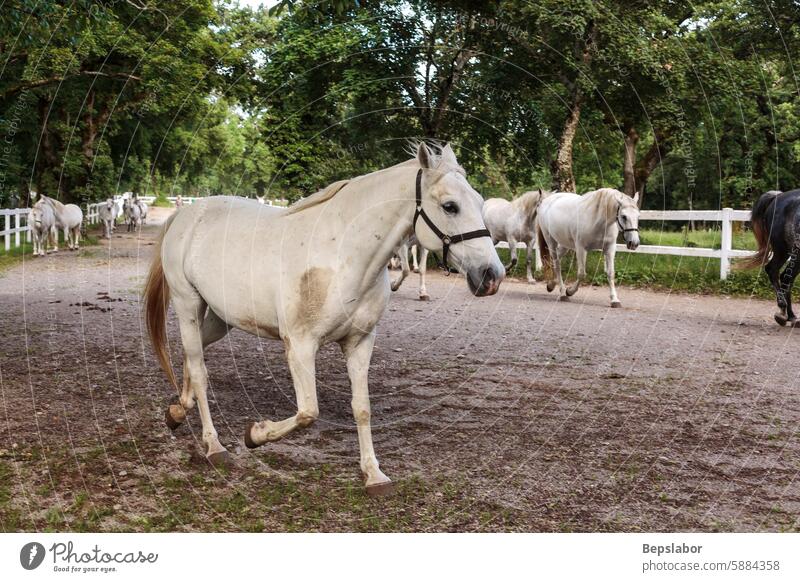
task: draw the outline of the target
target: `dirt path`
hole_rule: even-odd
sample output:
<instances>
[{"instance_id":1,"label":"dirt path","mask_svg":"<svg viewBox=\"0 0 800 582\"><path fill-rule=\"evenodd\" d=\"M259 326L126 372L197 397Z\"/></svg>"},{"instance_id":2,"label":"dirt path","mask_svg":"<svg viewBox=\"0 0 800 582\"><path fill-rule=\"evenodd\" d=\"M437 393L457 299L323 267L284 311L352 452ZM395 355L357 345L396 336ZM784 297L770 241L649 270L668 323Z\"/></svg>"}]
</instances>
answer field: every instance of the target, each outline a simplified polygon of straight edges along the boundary
<instances>
[{"instance_id":1,"label":"dirt path","mask_svg":"<svg viewBox=\"0 0 800 582\"><path fill-rule=\"evenodd\" d=\"M294 413L294 395L280 344L235 332L208 351L213 413L222 442L236 455L236 469L217 473L201 459L198 414L172 435L163 424L164 407L173 394L155 363L143 333L138 295L158 226L167 212L156 208L140 238L119 231L112 244L25 262L0 275L0 300L4 314L0 338L0 521L4 530L351 530L480 531L797 530L800 511L800 388L796 371L799 331L779 328L771 320L773 305L762 301L661 294L622 289L623 310L609 310L605 288L583 288L570 304L557 303L541 286L506 281L495 298L474 299L461 278L432 275L428 286L433 302L416 302L415 276L394 296L380 327L371 374L375 446L384 471L399 484L395 498L370 500L362 492L346 370L337 347L324 348L318 361L321 419L313 428L251 452L243 447L242 434L248 419L281 418ZM180 362L176 323L172 320L173 361Z\"/></svg>"}]
</instances>

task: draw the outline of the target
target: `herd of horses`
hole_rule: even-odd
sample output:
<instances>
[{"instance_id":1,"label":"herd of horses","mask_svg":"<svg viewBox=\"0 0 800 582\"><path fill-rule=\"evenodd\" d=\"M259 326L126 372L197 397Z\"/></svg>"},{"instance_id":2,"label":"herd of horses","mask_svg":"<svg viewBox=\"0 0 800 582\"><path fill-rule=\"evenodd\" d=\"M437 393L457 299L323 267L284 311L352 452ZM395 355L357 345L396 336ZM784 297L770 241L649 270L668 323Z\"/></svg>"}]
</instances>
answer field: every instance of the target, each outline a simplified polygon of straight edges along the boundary
<instances>
[{"instance_id":1,"label":"herd of horses","mask_svg":"<svg viewBox=\"0 0 800 582\"><path fill-rule=\"evenodd\" d=\"M614 257L619 234L632 251L639 246L637 199L607 187L583 194L530 191L511 201L483 198L471 187L449 144L435 151L419 142L412 159L388 168L333 184L287 208L266 205L244 197L218 196L202 199L171 214L162 228L144 289L144 310L148 333L160 365L179 396L165 410L166 425L175 430L196 405L199 411L206 457L213 466L230 465L231 456L219 440L210 412L204 350L234 328L283 342L297 401L297 412L286 419L249 422L242 440L251 449L312 424L319 416L315 374L315 360L321 345L338 343L346 360L360 451L360 465L368 495L386 495L394 489L391 480L381 471L372 442L368 375L375 339L375 329L392 295L410 271L408 247L419 247L420 299L428 299L424 278L428 251L439 255L442 268L463 274L470 291L479 298L496 294L508 270L517 264L517 243L525 244L528 282L535 283L530 260L537 246L541 253L548 292L558 287L558 300L566 301L577 292L586 273L585 263L588 250L603 251L612 307L621 307L614 281ZM779 310L774 319L783 325L798 323L791 306L791 287L800 267L800 192L767 192L753 206L752 223L759 250L742 267L763 265L775 289ZM78 248L82 218L80 208L42 196L32 209L35 254L42 254L48 238L63 228L69 248ZM98 210L109 239L119 216L124 214L129 230L138 230L147 215L147 204L129 197L121 202L109 198ZM180 386L172 367L167 340L167 313L170 303L177 317L183 349L183 372ZM568 250L576 252L577 280L567 287L561 272L561 261ZM511 261L503 266L495 248L499 241L509 242ZM403 269L399 278L391 282L388 267L394 261Z\"/></svg>"},{"instance_id":2,"label":"herd of horses","mask_svg":"<svg viewBox=\"0 0 800 582\"><path fill-rule=\"evenodd\" d=\"M65 243L71 251L79 249L84 216L80 206L73 204L65 204L50 197L31 192L32 199L40 198L32 205L29 220L34 256L45 256L48 251L58 252L58 232L63 231ZM136 196L116 199L108 198L104 203L98 204L98 215L104 227L105 238L110 238L115 230L119 217L123 216L128 227L128 232L140 229L147 216L148 208L147 204Z\"/></svg>"},{"instance_id":3,"label":"herd of horses","mask_svg":"<svg viewBox=\"0 0 800 582\"><path fill-rule=\"evenodd\" d=\"M352 391L351 403L359 440L360 466L368 495L391 493L393 484L381 470L372 443L368 375L377 325L392 294L409 271L408 246L415 243L422 251L419 268L424 278L425 252L440 254L443 268L463 274L469 289L477 298L495 295L507 272L494 246L504 238L512 249L511 267L516 261L516 244L523 241L527 248L527 263L537 240L548 275L547 290L559 287L559 300L566 300L577 291L585 272L586 251L597 248L604 252L612 308L621 306L614 285L614 251L619 233L630 250L639 245L637 200L612 189L600 189L586 194L529 192L512 202L484 200L470 185L449 144L434 152L424 143L419 143L412 160L350 180L337 182L287 208L271 207L242 197L208 197L171 215L164 225L149 272L144 292L145 318L150 339L161 366L179 396L165 411L166 424L173 430L184 422L188 411L198 406L206 457L213 466L230 464L231 456L219 440L209 408L204 350L234 328L283 342L297 400L297 412L288 418L248 423L242 440L251 449L312 424L319 416L314 363L321 345L338 343L344 355ZM171 364L167 338L167 311L170 303L176 313L183 350L183 376L180 386ZM561 260L568 249L576 251L579 280L567 288L561 276ZM783 257L775 239L765 244L763 234L774 232L760 217L771 215L766 211L753 213L759 245L771 244L776 261ZM404 269L399 280L392 282L387 267L394 256ZM789 301L785 305L786 321L794 321ZM796 266L797 246L792 247L790 269ZM759 261L771 252L761 249ZM428 297L422 281L421 299ZM534 282L529 266L527 280Z\"/></svg>"}]
</instances>

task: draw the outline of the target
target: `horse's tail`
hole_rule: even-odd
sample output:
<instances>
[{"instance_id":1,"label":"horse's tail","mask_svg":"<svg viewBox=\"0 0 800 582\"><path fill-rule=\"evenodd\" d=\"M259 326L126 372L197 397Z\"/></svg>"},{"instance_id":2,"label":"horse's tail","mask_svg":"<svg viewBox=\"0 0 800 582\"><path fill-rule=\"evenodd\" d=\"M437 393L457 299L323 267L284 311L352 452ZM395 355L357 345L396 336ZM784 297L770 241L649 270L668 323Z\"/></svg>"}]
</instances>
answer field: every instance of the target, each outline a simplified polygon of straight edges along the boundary
<instances>
[{"instance_id":1,"label":"horse's tail","mask_svg":"<svg viewBox=\"0 0 800 582\"><path fill-rule=\"evenodd\" d=\"M165 235L177 213L173 213L167 220L155 246L155 254L150 269L144 291L145 315L149 336L160 365L177 392L179 389L167 350L167 314L170 298L170 290L164 274L162 262L162 243Z\"/></svg>"},{"instance_id":2,"label":"horse's tail","mask_svg":"<svg viewBox=\"0 0 800 582\"><path fill-rule=\"evenodd\" d=\"M735 261L734 268L739 269L748 269L760 267L764 265L771 251L771 247L769 236L771 228L772 217L767 214L780 192L776 191L770 191L760 196L754 203L750 219L752 226L754 235L758 245L758 249L756 253L751 256Z\"/></svg>"},{"instance_id":3,"label":"horse's tail","mask_svg":"<svg viewBox=\"0 0 800 582\"><path fill-rule=\"evenodd\" d=\"M537 239L543 267L543 272L545 279L550 279L552 272L552 260L549 248L542 232L541 228L537 223L536 233L537 231Z\"/></svg>"}]
</instances>

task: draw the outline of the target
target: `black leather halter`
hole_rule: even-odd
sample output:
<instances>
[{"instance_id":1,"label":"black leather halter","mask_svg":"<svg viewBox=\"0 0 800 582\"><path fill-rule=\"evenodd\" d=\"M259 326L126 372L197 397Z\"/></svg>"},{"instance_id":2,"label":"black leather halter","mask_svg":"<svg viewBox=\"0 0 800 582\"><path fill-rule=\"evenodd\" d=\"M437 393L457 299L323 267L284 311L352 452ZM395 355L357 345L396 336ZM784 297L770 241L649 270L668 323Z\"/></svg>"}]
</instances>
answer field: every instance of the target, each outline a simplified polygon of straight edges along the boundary
<instances>
[{"instance_id":1,"label":"black leather halter","mask_svg":"<svg viewBox=\"0 0 800 582\"><path fill-rule=\"evenodd\" d=\"M448 274L452 272L448 264L449 245L473 239L484 237L491 237L490 233L486 228L476 230L461 234L452 235L448 235L442 232L433 222L422 207L421 181L423 171L421 168L416 175L416 208L413 223L413 231L416 236L416 226L418 218L421 216L425 223L442 242L443 246L441 266L446 270Z\"/></svg>"},{"instance_id":2,"label":"black leather halter","mask_svg":"<svg viewBox=\"0 0 800 582\"><path fill-rule=\"evenodd\" d=\"M617 223L623 234L627 232L634 231L638 232L640 228L628 228L626 229L620 220L620 214L622 206L622 204L620 204L618 208L618 210L616 218Z\"/></svg>"}]
</instances>

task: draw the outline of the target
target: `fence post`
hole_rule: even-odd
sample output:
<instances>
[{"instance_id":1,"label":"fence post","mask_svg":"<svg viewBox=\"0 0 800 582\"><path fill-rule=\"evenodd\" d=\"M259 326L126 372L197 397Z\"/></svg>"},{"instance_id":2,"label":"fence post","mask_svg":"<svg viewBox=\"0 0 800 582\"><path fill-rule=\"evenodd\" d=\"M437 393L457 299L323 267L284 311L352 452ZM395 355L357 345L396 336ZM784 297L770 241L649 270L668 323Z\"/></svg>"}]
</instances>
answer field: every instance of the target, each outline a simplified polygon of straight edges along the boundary
<instances>
[{"instance_id":1,"label":"fence post","mask_svg":"<svg viewBox=\"0 0 800 582\"><path fill-rule=\"evenodd\" d=\"M15 235L14 233L15 241L15 247L20 247L20 215L18 211L14 214Z\"/></svg>"},{"instance_id":2,"label":"fence post","mask_svg":"<svg viewBox=\"0 0 800 582\"><path fill-rule=\"evenodd\" d=\"M10 215L6 213L4 216L5 246L5 250L7 253L10 249Z\"/></svg>"},{"instance_id":3,"label":"fence post","mask_svg":"<svg viewBox=\"0 0 800 582\"><path fill-rule=\"evenodd\" d=\"M722 208L721 235L720 264L720 279L726 281L730 267L730 252L732 248L732 208Z\"/></svg>"}]
</instances>

